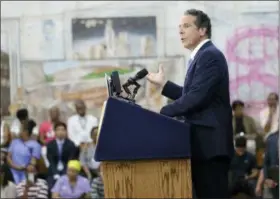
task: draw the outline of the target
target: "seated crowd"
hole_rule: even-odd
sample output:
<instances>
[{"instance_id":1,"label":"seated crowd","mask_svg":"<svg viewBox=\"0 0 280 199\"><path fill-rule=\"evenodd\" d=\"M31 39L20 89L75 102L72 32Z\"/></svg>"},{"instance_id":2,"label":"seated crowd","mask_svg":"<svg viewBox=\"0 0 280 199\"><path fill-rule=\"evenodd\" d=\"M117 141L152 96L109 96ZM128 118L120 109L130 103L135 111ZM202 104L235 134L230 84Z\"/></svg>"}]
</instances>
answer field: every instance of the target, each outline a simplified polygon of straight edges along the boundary
<instances>
[{"instance_id":1,"label":"seated crowd","mask_svg":"<svg viewBox=\"0 0 280 199\"><path fill-rule=\"evenodd\" d=\"M80 100L75 103L77 113L69 118L66 124L61 120L59 108L55 107L51 108L49 112L49 121L45 121L37 126L36 122L29 117L27 109L20 109L17 113L17 119L12 123L10 128L5 122L1 122L1 198L104 198L104 193L100 163L94 160L95 147L97 141L98 123L95 117L86 113L86 107L84 102ZM245 114L244 110L245 104L239 100L234 101L232 105L233 115L232 121L235 139L235 153L231 163L229 175L229 189L232 197L238 198L240 195L244 195L248 198L263 197L263 187L267 187L274 198L279 198L279 145L278 138L279 134L278 123L279 118L278 95L272 92L268 97L267 106L260 114L260 128L257 127L257 122L251 117Z\"/></svg>"}]
</instances>

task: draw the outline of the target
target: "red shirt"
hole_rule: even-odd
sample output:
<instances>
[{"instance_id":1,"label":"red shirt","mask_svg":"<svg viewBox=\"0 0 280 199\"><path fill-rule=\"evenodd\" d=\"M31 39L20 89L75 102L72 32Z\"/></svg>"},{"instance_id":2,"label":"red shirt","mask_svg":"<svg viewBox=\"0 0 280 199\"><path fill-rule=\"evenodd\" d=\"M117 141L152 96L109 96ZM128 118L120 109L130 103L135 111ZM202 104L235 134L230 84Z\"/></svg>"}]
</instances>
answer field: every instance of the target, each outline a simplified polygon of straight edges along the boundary
<instances>
[{"instance_id":1,"label":"red shirt","mask_svg":"<svg viewBox=\"0 0 280 199\"><path fill-rule=\"evenodd\" d=\"M51 141L55 139L55 134L53 130L53 126L51 122L47 121L46 121L42 123L41 124L39 128L39 132L41 137L43 134L45 144L46 144Z\"/></svg>"}]
</instances>

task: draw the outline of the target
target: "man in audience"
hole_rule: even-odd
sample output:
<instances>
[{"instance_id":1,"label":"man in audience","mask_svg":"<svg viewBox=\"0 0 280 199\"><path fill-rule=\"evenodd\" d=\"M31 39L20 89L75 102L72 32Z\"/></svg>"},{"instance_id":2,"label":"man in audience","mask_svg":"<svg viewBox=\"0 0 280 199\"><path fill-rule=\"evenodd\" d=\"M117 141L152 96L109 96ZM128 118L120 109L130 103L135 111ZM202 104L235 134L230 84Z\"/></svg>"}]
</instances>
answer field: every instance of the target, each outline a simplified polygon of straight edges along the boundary
<instances>
[{"instance_id":1,"label":"man in audience","mask_svg":"<svg viewBox=\"0 0 280 199\"><path fill-rule=\"evenodd\" d=\"M41 124L39 130L40 138L40 142L43 144L41 145L45 145L49 142L55 139L55 134L53 130L53 127L56 123L60 122L60 111L58 107L52 107L49 111L49 116L50 120L49 121L45 121L42 123Z\"/></svg>"},{"instance_id":2,"label":"man in audience","mask_svg":"<svg viewBox=\"0 0 280 199\"><path fill-rule=\"evenodd\" d=\"M266 137L267 137L272 133L277 131L278 130L279 122L279 109L278 105L279 97L277 93L270 93L268 96L267 102L268 106L261 111L260 114L260 122L263 129Z\"/></svg>"},{"instance_id":3,"label":"man in audience","mask_svg":"<svg viewBox=\"0 0 280 199\"><path fill-rule=\"evenodd\" d=\"M254 197L254 187L255 181L258 175L258 171L255 158L252 154L247 151L246 150L246 145L247 139L243 136L241 136L236 138L235 143L235 154L232 160L230 168L230 186L231 196L235 196L240 193L243 193L249 196Z\"/></svg>"},{"instance_id":4,"label":"man in audience","mask_svg":"<svg viewBox=\"0 0 280 199\"><path fill-rule=\"evenodd\" d=\"M74 115L69 118L68 121L67 127L68 127L68 138L74 142L76 146L79 146L84 133L86 136L90 136L92 128L95 126L99 125L98 124L97 118L93 116L86 113L86 106L83 100L78 100L75 102L75 106L77 114Z\"/></svg>"},{"instance_id":5,"label":"man in audience","mask_svg":"<svg viewBox=\"0 0 280 199\"><path fill-rule=\"evenodd\" d=\"M257 133L257 130L254 119L244 113L244 102L240 101L242 100L237 100L232 103L233 117L232 119L233 129L234 134L239 134L243 132L246 136L247 137L255 137Z\"/></svg>"},{"instance_id":6,"label":"man in audience","mask_svg":"<svg viewBox=\"0 0 280 199\"><path fill-rule=\"evenodd\" d=\"M72 159L77 159L76 155L77 153L77 149L72 141L67 138L67 127L65 123L60 122L55 124L54 129L56 137L56 139L51 141L47 144L47 158L49 163L48 174L48 184L50 189L52 188L58 178L66 173L66 166L68 161Z\"/></svg>"}]
</instances>

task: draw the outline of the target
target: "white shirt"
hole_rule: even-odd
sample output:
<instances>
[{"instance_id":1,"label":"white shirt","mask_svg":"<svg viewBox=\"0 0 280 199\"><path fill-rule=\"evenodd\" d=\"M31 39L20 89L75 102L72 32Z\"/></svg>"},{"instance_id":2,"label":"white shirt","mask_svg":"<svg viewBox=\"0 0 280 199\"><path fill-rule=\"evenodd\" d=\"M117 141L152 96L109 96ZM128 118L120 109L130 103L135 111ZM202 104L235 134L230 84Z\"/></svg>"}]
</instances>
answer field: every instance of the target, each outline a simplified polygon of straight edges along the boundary
<instances>
[{"instance_id":1,"label":"white shirt","mask_svg":"<svg viewBox=\"0 0 280 199\"><path fill-rule=\"evenodd\" d=\"M199 50L203 45L209 41L210 41L210 39L206 39L202 41L195 47L195 49L191 52L190 57L191 60L192 58L192 61Z\"/></svg>"},{"instance_id":2,"label":"white shirt","mask_svg":"<svg viewBox=\"0 0 280 199\"><path fill-rule=\"evenodd\" d=\"M270 132L267 133L266 137L272 133L277 131L278 130L279 122L279 108L278 106L275 113L272 117L272 120ZM260 112L260 123L262 128L264 129L265 126L268 120L269 113L269 109L268 107L264 109Z\"/></svg>"},{"instance_id":3,"label":"white shirt","mask_svg":"<svg viewBox=\"0 0 280 199\"><path fill-rule=\"evenodd\" d=\"M12 134L18 136L20 133L21 124L19 120L17 119L13 120L13 121L10 127L10 130Z\"/></svg>"},{"instance_id":4,"label":"white shirt","mask_svg":"<svg viewBox=\"0 0 280 199\"><path fill-rule=\"evenodd\" d=\"M1 121L1 138L0 136L1 140L0 139L2 145L4 142L4 130L5 122L3 121Z\"/></svg>"},{"instance_id":5,"label":"white shirt","mask_svg":"<svg viewBox=\"0 0 280 199\"><path fill-rule=\"evenodd\" d=\"M98 121L97 118L91 115L87 115L83 117L80 116L76 114L76 115L71 116L68 120L67 124L68 134L69 139L73 141L77 147L78 146L79 146L81 142L81 139L86 136L91 136L91 132L92 128L97 126L98 125Z\"/></svg>"}]
</instances>

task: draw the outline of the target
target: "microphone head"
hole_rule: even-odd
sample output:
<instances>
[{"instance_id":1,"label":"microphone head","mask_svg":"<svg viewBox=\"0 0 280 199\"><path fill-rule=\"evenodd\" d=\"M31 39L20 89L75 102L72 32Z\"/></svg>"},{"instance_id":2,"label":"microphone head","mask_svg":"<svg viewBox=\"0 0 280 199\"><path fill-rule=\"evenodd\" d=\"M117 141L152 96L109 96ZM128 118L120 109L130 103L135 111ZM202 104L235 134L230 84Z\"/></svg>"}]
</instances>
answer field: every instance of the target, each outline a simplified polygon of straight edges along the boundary
<instances>
[{"instance_id":1,"label":"microphone head","mask_svg":"<svg viewBox=\"0 0 280 199\"><path fill-rule=\"evenodd\" d=\"M143 68L145 69L143 69L136 74L135 79L138 80L139 80L145 77L148 73L147 69Z\"/></svg>"}]
</instances>

